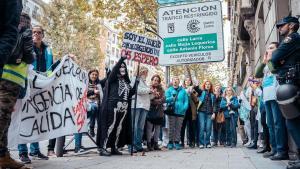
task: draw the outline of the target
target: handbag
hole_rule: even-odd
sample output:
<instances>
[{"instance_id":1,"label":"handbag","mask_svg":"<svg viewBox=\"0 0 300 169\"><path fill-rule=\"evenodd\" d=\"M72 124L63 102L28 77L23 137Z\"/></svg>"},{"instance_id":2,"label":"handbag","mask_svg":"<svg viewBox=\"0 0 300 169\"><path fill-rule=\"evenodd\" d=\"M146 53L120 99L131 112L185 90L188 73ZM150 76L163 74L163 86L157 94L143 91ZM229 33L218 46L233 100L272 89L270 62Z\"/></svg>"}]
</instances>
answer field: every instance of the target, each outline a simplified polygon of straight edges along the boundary
<instances>
[{"instance_id":1,"label":"handbag","mask_svg":"<svg viewBox=\"0 0 300 169\"><path fill-rule=\"evenodd\" d=\"M176 103L179 91L178 91L175 97L174 104L171 104L167 105L167 109L165 110L165 114L170 115L174 115L175 113L175 103Z\"/></svg>"},{"instance_id":2,"label":"handbag","mask_svg":"<svg viewBox=\"0 0 300 169\"><path fill-rule=\"evenodd\" d=\"M216 122L219 123L224 123L225 121L225 117L223 112L218 112L216 116Z\"/></svg>"}]
</instances>

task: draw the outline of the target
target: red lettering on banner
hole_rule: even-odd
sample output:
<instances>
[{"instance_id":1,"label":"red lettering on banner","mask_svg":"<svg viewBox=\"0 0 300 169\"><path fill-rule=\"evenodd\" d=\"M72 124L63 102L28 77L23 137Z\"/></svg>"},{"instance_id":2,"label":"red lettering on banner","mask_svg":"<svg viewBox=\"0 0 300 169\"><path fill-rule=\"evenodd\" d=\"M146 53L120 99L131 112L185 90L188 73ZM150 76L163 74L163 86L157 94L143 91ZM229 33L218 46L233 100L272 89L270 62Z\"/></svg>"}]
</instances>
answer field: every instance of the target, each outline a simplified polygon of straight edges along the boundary
<instances>
[{"instance_id":1,"label":"red lettering on banner","mask_svg":"<svg viewBox=\"0 0 300 169\"><path fill-rule=\"evenodd\" d=\"M78 132L80 132L83 126L86 119L87 113L87 109L86 107L88 99L87 98L87 89L86 89L83 96L80 100L75 107L73 107L74 114L75 116L76 122L75 122L78 127L79 125Z\"/></svg>"},{"instance_id":2,"label":"red lettering on banner","mask_svg":"<svg viewBox=\"0 0 300 169\"><path fill-rule=\"evenodd\" d=\"M121 54L123 56L127 56L127 59L132 60L136 62L140 62L141 63L150 65L155 66L159 65L158 64L158 57L155 57L151 55L143 53L138 52L134 52L130 50L122 49Z\"/></svg>"},{"instance_id":3,"label":"red lettering on banner","mask_svg":"<svg viewBox=\"0 0 300 169\"><path fill-rule=\"evenodd\" d=\"M121 52L121 56L126 56L128 60L129 60L133 59L131 58L132 56L131 55L132 51L124 49L122 49Z\"/></svg>"}]
</instances>

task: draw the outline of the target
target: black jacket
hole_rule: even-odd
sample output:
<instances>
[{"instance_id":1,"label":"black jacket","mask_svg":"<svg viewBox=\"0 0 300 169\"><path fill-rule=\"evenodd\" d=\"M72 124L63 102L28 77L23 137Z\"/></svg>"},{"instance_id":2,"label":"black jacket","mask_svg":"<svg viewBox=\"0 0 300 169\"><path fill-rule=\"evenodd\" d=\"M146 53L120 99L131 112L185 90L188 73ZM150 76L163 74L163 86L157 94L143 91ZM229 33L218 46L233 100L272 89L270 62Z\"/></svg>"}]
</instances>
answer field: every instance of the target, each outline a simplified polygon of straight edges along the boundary
<instances>
[{"instance_id":1,"label":"black jacket","mask_svg":"<svg viewBox=\"0 0 300 169\"><path fill-rule=\"evenodd\" d=\"M3 66L7 61L8 57L10 56L11 52L15 45L17 40L18 32L18 28L20 17L20 16L22 9L22 1L20 0L0 0L0 66L3 67Z\"/></svg>"}]
</instances>

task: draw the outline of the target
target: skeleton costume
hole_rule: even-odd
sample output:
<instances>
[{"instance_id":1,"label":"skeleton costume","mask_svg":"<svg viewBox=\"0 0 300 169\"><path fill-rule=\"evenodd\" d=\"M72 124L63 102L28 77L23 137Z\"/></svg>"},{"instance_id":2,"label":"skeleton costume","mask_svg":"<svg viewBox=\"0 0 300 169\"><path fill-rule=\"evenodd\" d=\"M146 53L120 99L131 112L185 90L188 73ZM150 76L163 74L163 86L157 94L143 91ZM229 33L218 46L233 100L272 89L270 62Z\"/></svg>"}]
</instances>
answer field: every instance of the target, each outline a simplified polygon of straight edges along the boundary
<instances>
[{"instance_id":1,"label":"skeleton costume","mask_svg":"<svg viewBox=\"0 0 300 169\"><path fill-rule=\"evenodd\" d=\"M116 148L126 145L124 144L130 144L131 138L131 120L130 116L131 98L134 93L135 87L131 88L126 65L124 62L125 59L122 56L121 58L112 70L107 80L105 87L104 95L102 104L102 108L99 114L98 121L97 144L100 149L100 155L108 156L110 154L106 149L111 147L111 154L122 155Z\"/></svg>"}]
</instances>

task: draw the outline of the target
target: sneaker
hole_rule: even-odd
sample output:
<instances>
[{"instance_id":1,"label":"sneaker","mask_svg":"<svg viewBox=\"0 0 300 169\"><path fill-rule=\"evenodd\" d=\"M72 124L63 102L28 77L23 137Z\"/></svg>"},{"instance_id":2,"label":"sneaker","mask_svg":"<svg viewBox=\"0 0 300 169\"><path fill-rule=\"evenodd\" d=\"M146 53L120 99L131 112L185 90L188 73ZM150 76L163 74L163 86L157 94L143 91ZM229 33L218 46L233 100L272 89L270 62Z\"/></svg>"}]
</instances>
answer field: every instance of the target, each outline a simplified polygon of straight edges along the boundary
<instances>
[{"instance_id":1,"label":"sneaker","mask_svg":"<svg viewBox=\"0 0 300 169\"><path fill-rule=\"evenodd\" d=\"M181 144L175 144L176 151L177 150L181 150L182 148Z\"/></svg>"},{"instance_id":2,"label":"sneaker","mask_svg":"<svg viewBox=\"0 0 300 169\"><path fill-rule=\"evenodd\" d=\"M29 153L29 157L30 156L37 159L43 160L47 160L50 158L44 155L40 152L37 153Z\"/></svg>"},{"instance_id":3,"label":"sneaker","mask_svg":"<svg viewBox=\"0 0 300 169\"><path fill-rule=\"evenodd\" d=\"M174 144L170 144L170 142L167 146L168 149L171 150L174 148Z\"/></svg>"},{"instance_id":4,"label":"sneaker","mask_svg":"<svg viewBox=\"0 0 300 169\"><path fill-rule=\"evenodd\" d=\"M205 147L207 148L211 148L213 147L209 144Z\"/></svg>"},{"instance_id":5,"label":"sneaker","mask_svg":"<svg viewBox=\"0 0 300 169\"><path fill-rule=\"evenodd\" d=\"M51 157L56 156L55 152L53 150L49 150L47 154L48 157Z\"/></svg>"},{"instance_id":6,"label":"sneaker","mask_svg":"<svg viewBox=\"0 0 300 169\"><path fill-rule=\"evenodd\" d=\"M75 148L74 153L77 154L82 154L87 153L86 149L80 148Z\"/></svg>"},{"instance_id":7,"label":"sneaker","mask_svg":"<svg viewBox=\"0 0 300 169\"><path fill-rule=\"evenodd\" d=\"M276 153L277 152L269 151L271 152L267 152L263 154L264 159L265 158L268 158L275 155Z\"/></svg>"},{"instance_id":8,"label":"sneaker","mask_svg":"<svg viewBox=\"0 0 300 169\"><path fill-rule=\"evenodd\" d=\"M200 149L204 149L204 145L200 145L199 147Z\"/></svg>"},{"instance_id":9,"label":"sneaker","mask_svg":"<svg viewBox=\"0 0 300 169\"><path fill-rule=\"evenodd\" d=\"M30 164L31 162L30 158L29 158L27 153L23 154L20 154L19 157L20 161L24 164Z\"/></svg>"}]
</instances>

